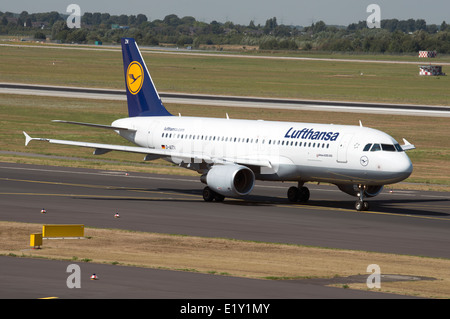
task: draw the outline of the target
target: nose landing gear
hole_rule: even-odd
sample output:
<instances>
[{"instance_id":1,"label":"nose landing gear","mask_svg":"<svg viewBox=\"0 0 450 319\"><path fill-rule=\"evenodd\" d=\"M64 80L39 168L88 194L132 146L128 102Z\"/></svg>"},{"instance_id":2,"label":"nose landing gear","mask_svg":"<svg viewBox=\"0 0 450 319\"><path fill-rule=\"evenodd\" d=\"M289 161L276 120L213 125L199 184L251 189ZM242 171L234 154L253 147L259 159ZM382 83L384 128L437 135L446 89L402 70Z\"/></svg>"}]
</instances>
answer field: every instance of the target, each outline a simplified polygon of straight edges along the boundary
<instances>
[{"instance_id":1,"label":"nose landing gear","mask_svg":"<svg viewBox=\"0 0 450 319\"><path fill-rule=\"evenodd\" d=\"M366 185L358 185L358 194L359 198L355 203L355 209L358 211L365 211L369 209L369 203L365 201L364 200L364 196L366 188Z\"/></svg>"}]
</instances>

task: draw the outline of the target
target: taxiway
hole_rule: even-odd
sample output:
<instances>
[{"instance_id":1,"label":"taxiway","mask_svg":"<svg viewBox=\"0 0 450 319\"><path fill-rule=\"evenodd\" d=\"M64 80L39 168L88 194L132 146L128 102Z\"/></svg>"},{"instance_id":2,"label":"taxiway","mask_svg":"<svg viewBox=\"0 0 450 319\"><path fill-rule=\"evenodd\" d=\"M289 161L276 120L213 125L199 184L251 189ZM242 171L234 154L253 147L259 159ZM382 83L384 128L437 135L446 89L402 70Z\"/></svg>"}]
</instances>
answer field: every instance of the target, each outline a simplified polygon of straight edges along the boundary
<instances>
[{"instance_id":1,"label":"taxiway","mask_svg":"<svg viewBox=\"0 0 450 319\"><path fill-rule=\"evenodd\" d=\"M308 205L289 204L285 194L290 183L258 183L251 196L241 199L227 199L222 203L205 203L200 192L204 186L197 178L180 176L133 173L6 163L0 163L0 194L1 220L36 223L83 224L89 227L114 228L151 232L227 238L267 242L299 244L326 247L446 258L450 258L450 200L447 193L417 191L387 190L371 200L371 211L361 213L353 210L354 199L331 186L310 184L311 200ZM59 298L293 298L383 298L399 296L328 287L299 282L258 280L191 273L106 265L83 264L82 273L99 272L103 278L94 288L77 291L66 287L66 267L70 262L4 257L0 259L2 264L0 298L40 298L55 296ZM121 213L120 222L112 217L115 212ZM50 212L44 215L38 212L43 208ZM93 283L85 282L83 287L91 287ZM117 279L104 281L105 277ZM36 277L37 267L40 275Z\"/></svg>"}]
</instances>

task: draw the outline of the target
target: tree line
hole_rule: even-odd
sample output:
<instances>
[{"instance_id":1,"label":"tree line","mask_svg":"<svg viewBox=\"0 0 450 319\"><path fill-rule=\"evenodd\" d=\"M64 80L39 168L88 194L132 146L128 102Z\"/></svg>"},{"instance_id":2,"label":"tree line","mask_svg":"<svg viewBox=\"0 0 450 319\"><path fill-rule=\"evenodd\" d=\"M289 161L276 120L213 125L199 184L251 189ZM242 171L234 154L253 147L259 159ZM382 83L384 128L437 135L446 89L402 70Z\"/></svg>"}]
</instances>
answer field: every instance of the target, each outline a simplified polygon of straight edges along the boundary
<instances>
[{"instance_id":1,"label":"tree line","mask_svg":"<svg viewBox=\"0 0 450 319\"><path fill-rule=\"evenodd\" d=\"M267 19L265 25L255 24L253 20L247 25L241 25L228 21L224 23L213 21L209 23L198 21L192 16L179 17L173 13L161 19L149 20L145 14L129 15L111 15L107 13L85 12L81 18L81 29L68 29L66 22L68 15L52 12L30 14L24 11L19 14L8 12L0 12L0 35L26 36L65 43L92 43L99 41L106 43L119 43L121 37L134 37L139 44L152 46L167 44L182 47L188 46L196 48L206 45L214 45L218 46L229 45L253 46L261 50L289 50L388 53L416 53L421 50L434 50L440 53L450 53L450 26L444 21L440 25L428 24L422 19L399 20L395 19L382 20L380 29L369 29L364 20L346 26L331 26L320 20L307 27L278 24L276 17Z\"/></svg>"}]
</instances>

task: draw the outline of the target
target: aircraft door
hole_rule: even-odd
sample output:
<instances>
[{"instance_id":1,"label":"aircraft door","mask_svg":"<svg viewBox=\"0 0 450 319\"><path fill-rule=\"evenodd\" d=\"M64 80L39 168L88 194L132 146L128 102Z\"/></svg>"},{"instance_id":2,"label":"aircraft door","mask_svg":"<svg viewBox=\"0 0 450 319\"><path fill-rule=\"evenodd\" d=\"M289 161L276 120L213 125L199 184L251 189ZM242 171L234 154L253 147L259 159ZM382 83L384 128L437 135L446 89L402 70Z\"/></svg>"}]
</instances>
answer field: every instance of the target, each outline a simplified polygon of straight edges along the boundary
<instances>
[{"instance_id":1,"label":"aircraft door","mask_svg":"<svg viewBox=\"0 0 450 319\"><path fill-rule=\"evenodd\" d=\"M341 139L339 142L337 153L337 162L340 163L347 163L347 154L348 146L353 136L353 134L345 134Z\"/></svg>"}]
</instances>

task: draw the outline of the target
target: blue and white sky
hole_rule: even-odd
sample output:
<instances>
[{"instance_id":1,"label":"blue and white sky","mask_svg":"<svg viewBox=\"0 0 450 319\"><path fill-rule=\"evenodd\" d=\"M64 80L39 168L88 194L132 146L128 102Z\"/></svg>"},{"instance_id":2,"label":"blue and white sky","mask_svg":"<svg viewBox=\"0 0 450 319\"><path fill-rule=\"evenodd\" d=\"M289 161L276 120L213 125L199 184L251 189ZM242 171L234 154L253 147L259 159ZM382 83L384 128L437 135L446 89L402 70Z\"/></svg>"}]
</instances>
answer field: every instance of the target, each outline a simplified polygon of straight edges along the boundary
<instances>
[{"instance_id":1,"label":"blue and white sky","mask_svg":"<svg viewBox=\"0 0 450 319\"><path fill-rule=\"evenodd\" d=\"M369 4L378 4L381 9L381 19L394 19L405 20L410 18L417 19L425 19L428 24L441 24L443 20L450 24L450 0L308 0L219 0L125 0L101 0L97 1L89 0L11 0L0 3L0 11L7 11L19 13L26 10L30 13L54 11L65 13L68 5L72 3L80 5L82 15L85 12L105 12L115 15L125 14L130 15L145 14L149 20L162 19L169 14L175 14L180 17L192 16L198 20L209 23L214 20L221 22L231 21L237 24L248 25L251 20L258 24L264 25L267 19L276 17L279 24L307 26L314 22L322 20L328 25L347 25L354 22L365 21L370 14L365 11Z\"/></svg>"}]
</instances>

